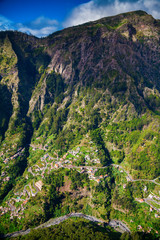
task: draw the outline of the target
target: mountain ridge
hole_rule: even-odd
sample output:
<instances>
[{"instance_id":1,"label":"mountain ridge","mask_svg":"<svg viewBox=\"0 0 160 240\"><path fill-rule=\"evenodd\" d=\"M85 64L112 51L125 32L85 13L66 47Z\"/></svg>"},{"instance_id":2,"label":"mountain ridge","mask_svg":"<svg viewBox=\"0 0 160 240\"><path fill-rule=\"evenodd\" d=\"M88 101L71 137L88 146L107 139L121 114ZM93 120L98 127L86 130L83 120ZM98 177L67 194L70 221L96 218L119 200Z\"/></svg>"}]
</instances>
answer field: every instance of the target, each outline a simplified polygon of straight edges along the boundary
<instances>
[{"instance_id":1,"label":"mountain ridge","mask_svg":"<svg viewBox=\"0 0 160 240\"><path fill-rule=\"evenodd\" d=\"M0 32L0 118L0 168L1 178L0 199L2 206L1 214L3 221L0 226L4 232L9 231L9 225L16 231L16 224L12 221L14 216L19 225L19 229L26 228L45 220L75 211L79 211L107 220L116 218L125 222L135 231L142 220L145 233L149 227L148 218L152 218L152 229L160 230L157 226L158 218L159 192L160 160L159 156L160 122L160 89L159 70L160 62L159 58L160 50L160 22L143 11L137 11L102 19L60 31L41 39L18 32ZM38 211L37 218L31 214L34 207ZM134 214L140 213L138 221ZM146 218L142 212L143 210L147 213ZM67 192L60 191L67 188ZM140 198L144 203L140 205ZM147 196L152 195L152 200Z\"/></svg>"}]
</instances>

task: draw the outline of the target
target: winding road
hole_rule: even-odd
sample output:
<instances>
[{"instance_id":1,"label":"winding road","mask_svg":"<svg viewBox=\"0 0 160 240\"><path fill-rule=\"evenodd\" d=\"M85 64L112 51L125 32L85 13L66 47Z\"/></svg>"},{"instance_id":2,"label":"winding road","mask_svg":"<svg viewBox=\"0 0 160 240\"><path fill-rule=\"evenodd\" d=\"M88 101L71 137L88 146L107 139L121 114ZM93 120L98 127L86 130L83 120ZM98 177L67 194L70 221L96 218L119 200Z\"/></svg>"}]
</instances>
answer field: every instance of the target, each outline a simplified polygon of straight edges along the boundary
<instances>
[{"instance_id":1,"label":"winding road","mask_svg":"<svg viewBox=\"0 0 160 240\"><path fill-rule=\"evenodd\" d=\"M30 194L26 188L28 186L29 188L29 185L25 185L24 188L24 190L27 194L30 199Z\"/></svg>"},{"instance_id":2,"label":"winding road","mask_svg":"<svg viewBox=\"0 0 160 240\"><path fill-rule=\"evenodd\" d=\"M131 175L120 165L114 164L109 164L107 165L102 167L90 166L70 166L66 165L65 167L65 165L62 167L67 168L73 168L80 169L78 168L89 169L103 169L107 167L112 166L117 167L123 170L123 172L124 172L126 173L129 180L129 181L133 182L144 181L148 182L152 182L157 185L160 185L160 183L157 183L156 180L160 178L160 177L158 177L152 180L144 179L133 179Z\"/></svg>"},{"instance_id":3,"label":"winding road","mask_svg":"<svg viewBox=\"0 0 160 240\"><path fill-rule=\"evenodd\" d=\"M59 224L64 221L68 219L69 218L73 217L77 217L84 218L90 221L97 223L105 223L105 224L114 228L118 231L121 232L130 232L129 228L123 222L116 220L111 220L108 224L104 221L93 216L82 214L84 213L71 213L69 214L58 218L52 219L51 219L45 223L40 225L34 229L44 228L52 226ZM29 229L15 232L6 234L3 236L1 237L3 238L7 238L16 237L22 235L26 235L31 231L30 227Z\"/></svg>"},{"instance_id":4,"label":"winding road","mask_svg":"<svg viewBox=\"0 0 160 240\"><path fill-rule=\"evenodd\" d=\"M28 185L25 185L24 189L29 197L30 197L30 192L31 192L32 197L37 196L35 195L39 192L38 191L34 183L34 180L33 182L33 186L36 190L36 192L34 193L31 186L27 184ZM28 186L30 190L30 191L29 193L28 190L25 188Z\"/></svg>"},{"instance_id":5,"label":"winding road","mask_svg":"<svg viewBox=\"0 0 160 240\"><path fill-rule=\"evenodd\" d=\"M123 232L130 232L129 228L122 222L118 220L111 220L108 224L104 221L91 216L80 213L72 213L58 218L52 219L51 219L47 222L38 226L35 229L48 227L51 226L58 224L72 217L79 217L84 218L90 221L98 223L104 223L114 228L118 231ZM152 180L144 179L133 179L131 175L120 165L114 164L109 164L107 165L102 167L90 166L75 166L63 165L64 168L73 168L80 169L78 168L89 169L102 169L106 168L110 166L116 167L122 170L127 176L127 180L132 182L136 182L141 181L151 182L157 185L160 185L160 184L155 181L160 178L158 177ZM24 190L27 194L29 198L36 195L38 191L36 186L35 185L34 180L33 183L33 188L37 190L34 194L30 185L26 185L24 186ZM9 233L3 236L3 238L5 238L16 237L20 235L24 235L28 234L31 230L32 229L28 229L24 231L13 232L15 233ZM143 199L145 200L144 201L160 213L160 209L159 209L155 207L151 204L151 201L157 204L158 205L160 205L160 203L148 197ZM43 170L44 173L47 168L47 164L48 166L46 159L41 160L44 162L43 166L45 167L41 168L37 165L35 166L37 166L39 170ZM35 172L34 174L31 167L29 167L28 170L33 176L36 176ZM7 204L11 207L11 211L12 211L16 210L14 209L15 207L9 203ZM25 188L29 186L30 192Z\"/></svg>"}]
</instances>

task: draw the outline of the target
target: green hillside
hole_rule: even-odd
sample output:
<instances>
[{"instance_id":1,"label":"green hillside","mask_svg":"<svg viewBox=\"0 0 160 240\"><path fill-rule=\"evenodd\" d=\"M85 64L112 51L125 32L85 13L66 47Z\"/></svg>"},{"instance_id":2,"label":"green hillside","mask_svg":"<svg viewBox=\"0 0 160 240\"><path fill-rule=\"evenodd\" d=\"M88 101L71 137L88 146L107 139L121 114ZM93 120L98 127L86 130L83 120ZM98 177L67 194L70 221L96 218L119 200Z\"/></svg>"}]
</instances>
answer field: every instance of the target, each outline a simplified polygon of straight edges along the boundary
<instances>
[{"instance_id":1,"label":"green hillside","mask_svg":"<svg viewBox=\"0 0 160 240\"><path fill-rule=\"evenodd\" d=\"M126 224L131 231L151 234L152 238L158 238L160 231L160 79L160 22L143 11L136 11L107 18L63 30L41 39L15 31L0 32L0 216L0 230L2 234L37 226L53 217L59 217L74 212L79 212L95 217L108 223L113 219L118 220Z\"/></svg>"}]
</instances>

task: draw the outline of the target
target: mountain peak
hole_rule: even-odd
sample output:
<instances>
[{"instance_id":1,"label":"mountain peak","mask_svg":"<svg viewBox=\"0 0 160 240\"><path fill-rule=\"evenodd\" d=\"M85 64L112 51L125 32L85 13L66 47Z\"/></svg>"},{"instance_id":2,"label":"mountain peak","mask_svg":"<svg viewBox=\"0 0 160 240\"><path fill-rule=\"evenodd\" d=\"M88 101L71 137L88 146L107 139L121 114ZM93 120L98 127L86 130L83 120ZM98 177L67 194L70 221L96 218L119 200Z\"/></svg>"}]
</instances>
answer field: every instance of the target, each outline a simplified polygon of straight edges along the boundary
<instances>
[{"instance_id":1,"label":"mountain peak","mask_svg":"<svg viewBox=\"0 0 160 240\"><path fill-rule=\"evenodd\" d=\"M159 79L160 73L160 26L158 21L143 11L135 11L98 20L57 32L45 38L41 39L18 32L6 32L0 33L0 170L0 180L1 184L0 195L1 206L0 211L2 221L0 226L5 232L11 229L27 228L53 217L74 212L82 212L88 215L99 216L107 222L112 218L125 221L131 230L140 229L140 223L146 231L151 228L159 231L157 206L159 199L159 193L160 159L159 155L160 143L160 83ZM153 221L143 221L145 217ZM36 208L36 215L32 214Z\"/></svg>"}]
</instances>

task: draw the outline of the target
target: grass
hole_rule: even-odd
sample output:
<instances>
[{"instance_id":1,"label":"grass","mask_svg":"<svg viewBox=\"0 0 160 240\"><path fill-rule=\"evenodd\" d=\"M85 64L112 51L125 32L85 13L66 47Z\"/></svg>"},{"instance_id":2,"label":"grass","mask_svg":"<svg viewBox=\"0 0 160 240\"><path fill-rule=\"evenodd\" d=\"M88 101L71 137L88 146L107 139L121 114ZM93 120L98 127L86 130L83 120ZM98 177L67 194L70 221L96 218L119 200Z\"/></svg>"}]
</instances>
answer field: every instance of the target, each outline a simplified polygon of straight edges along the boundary
<instances>
[{"instance_id":1,"label":"grass","mask_svg":"<svg viewBox=\"0 0 160 240\"><path fill-rule=\"evenodd\" d=\"M128 21L129 20L125 19L124 20L114 25L106 25L108 29L110 29L115 30L128 23Z\"/></svg>"},{"instance_id":2,"label":"grass","mask_svg":"<svg viewBox=\"0 0 160 240\"><path fill-rule=\"evenodd\" d=\"M109 92L106 97L101 88L94 90L94 88L87 87L79 92L69 107L69 117L60 124L62 129L57 130L61 133L53 135L49 121L55 119L55 115L59 114L59 110L49 118L49 110L43 111L44 117L39 129L35 131L31 142L37 145L49 144L48 154L54 155L55 148L59 148L61 143L68 143L68 148L64 152L70 149L76 150L80 145L79 157L89 155L93 158L98 158L98 153L95 153L97 146L90 142L90 137L85 136L87 131L90 135L90 125L92 121L92 109L96 109L100 108L93 117L100 115L101 120L94 119L98 121L97 127L101 128L106 133L102 136L105 143L108 142L109 150L114 152L110 154L114 163L118 163L119 158L117 153L124 148L125 158L121 161L124 168L131 172L134 178L152 178L158 175L156 171L158 166L159 133L159 119L148 112L144 115L137 118L133 118L134 114L127 104L126 110L118 112L120 103L114 102ZM128 215L130 220L134 219L135 230L137 225L142 222L143 226L150 226L149 216L153 217L145 204L136 203L136 207L135 212L131 212L124 214L118 211L112 210L111 216L127 220ZM105 197L104 191L96 194L97 202L94 206L89 202L88 207L86 202L91 200L82 196L82 199L79 199L77 205L71 205L71 210L84 210L92 213L98 216L105 215L109 209L104 207ZM7 152L6 157L13 155L20 144L21 131L14 134L8 131L5 142L6 146L1 149ZM112 187L111 191L114 192L115 182L121 197L126 194L122 184L126 184L126 174L121 172L113 167L112 176L112 182L108 182ZM16 63L16 58L12 50L10 42L6 39L4 50L6 53L7 57L3 56L2 63L3 69L8 63L8 67L5 71L9 71ZM36 164L43 168L41 158L46 152L38 149L35 151L30 147L28 162L28 166L32 167ZM144 195L143 190L144 184L147 184L148 192L151 190L158 194L159 188L157 185L144 182L143 185L139 183L132 184L129 188L136 188L130 193L139 197ZM47 71L44 70L38 83L32 93L32 99L38 99ZM109 85L119 77L119 72L114 70L109 70L108 76L104 77L104 82L109 81ZM122 21L116 22L108 24L108 27L113 30L118 29L127 23L126 18ZM75 133L75 138L71 144L69 139L62 139L63 135L68 136L68 131L66 135L64 130L68 130L71 125L71 132ZM91 180L90 185L90 194L94 194L93 193L98 184ZM28 173L26 169L25 175L29 176L27 183L32 183L33 175ZM36 198L32 198L33 203L35 199L35 205L32 209L34 213L40 204L36 202ZM67 159L74 158L77 163L78 157L68 153ZM91 29L95 34L98 28L105 25L98 24L95 28ZM76 194L79 194L78 191L73 191L72 199L76 201ZM41 196L43 198L49 187L47 186ZM109 90L114 94L115 88L111 86ZM18 179L22 189L25 183ZM16 143L17 147L12 147L13 138ZM107 120L102 127L102 123L107 117ZM55 143L57 138L59 141L56 147ZM91 161L87 161L87 165L91 165ZM84 128L84 133L78 133ZM140 216L136 217L136 210ZM58 102L57 107L62 106ZM42 179L39 175L36 179ZM12 196L7 196L8 200ZM66 199L65 206L68 204ZM51 107L48 104L48 109ZM102 117L102 112L105 113ZM25 212L30 211L30 208ZM30 191L28 187L26 188Z\"/></svg>"}]
</instances>

